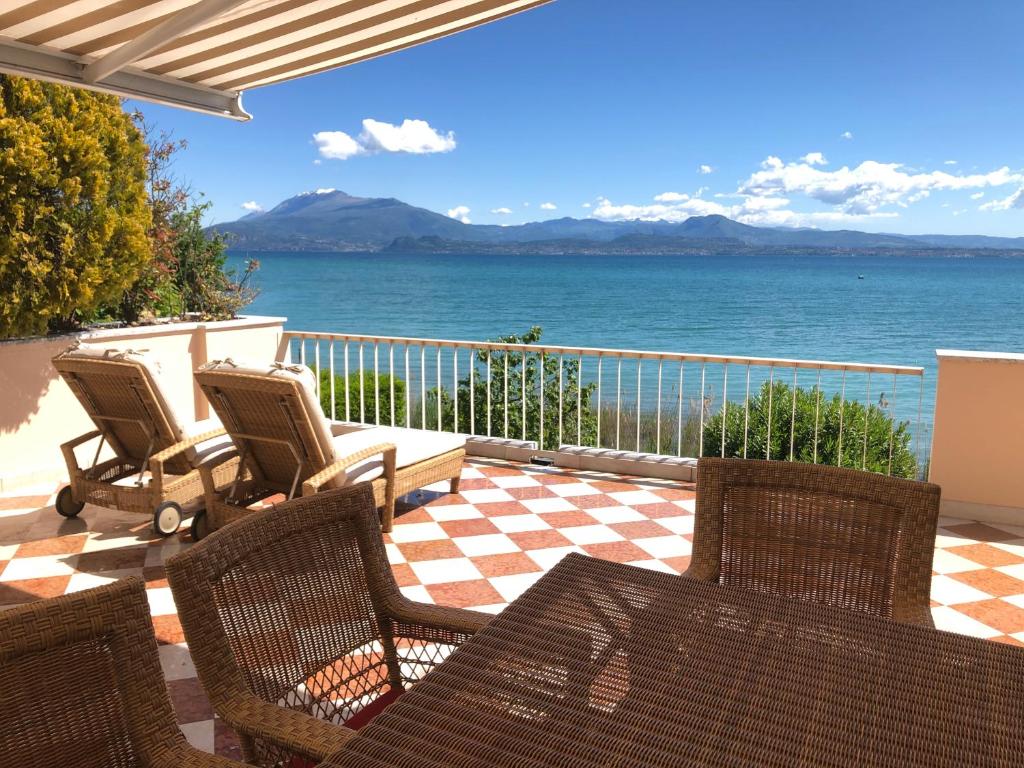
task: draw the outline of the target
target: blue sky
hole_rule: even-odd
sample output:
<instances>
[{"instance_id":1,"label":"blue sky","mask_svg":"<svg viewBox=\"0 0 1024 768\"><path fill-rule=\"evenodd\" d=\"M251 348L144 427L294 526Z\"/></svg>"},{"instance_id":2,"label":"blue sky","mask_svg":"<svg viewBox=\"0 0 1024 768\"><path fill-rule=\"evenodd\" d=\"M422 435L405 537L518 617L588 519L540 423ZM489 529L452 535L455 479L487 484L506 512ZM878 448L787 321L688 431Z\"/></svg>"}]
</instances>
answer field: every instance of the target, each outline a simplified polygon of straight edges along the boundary
<instances>
[{"instance_id":1,"label":"blue sky","mask_svg":"<svg viewBox=\"0 0 1024 768\"><path fill-rule=\"evenodd\" d=\"M479 223L516 223L559 216L680 219L700 213L724 213L749 223L915 233L934 232L1024 236L1024 58L1019 53L1024 7L1020 0L826 3L809 1L708 3L685 0L558 0L548 6L471 31L351 67L246 93L245 105L255 118L246 124L141 103L147 119L191 143L176 171L212 201L212 221L235 220L247 202L268 208L301 191L334 187L359 196L392 197Z\"/></svg>"}]
</instances>

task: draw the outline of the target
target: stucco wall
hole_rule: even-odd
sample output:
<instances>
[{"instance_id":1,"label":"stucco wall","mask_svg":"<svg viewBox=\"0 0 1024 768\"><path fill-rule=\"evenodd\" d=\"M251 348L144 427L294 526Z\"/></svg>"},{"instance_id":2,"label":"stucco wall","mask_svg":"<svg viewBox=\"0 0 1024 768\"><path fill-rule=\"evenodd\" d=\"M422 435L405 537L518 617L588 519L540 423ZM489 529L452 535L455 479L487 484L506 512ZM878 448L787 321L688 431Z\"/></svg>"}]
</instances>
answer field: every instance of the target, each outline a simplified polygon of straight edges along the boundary
<instances>
[{"instance_id":1,"label":"stucco wall","mask_svg":"<svg viewBox=\"0 0 1024 768\"><path fill-rule=\"evenodd\" d=\"M52 357L79 339L106 347L146 350L161 359L167 394L181 418L207 418L209 408L193 380L192 371L207 360L228 357L257 360L275 360L282 337L284 318L248 317L229 321L208 323L184 323L95 331L65 336L0 342L0 490L62 478L65 472L59 446L62 442L93 429L93 425L50 363Z\"/></svg>"},{"instance_id":2,"label":"stucco wall","mask_svg":"<svg viewBox=\"0 0 1024 768\"><path fill-rule=\"evenodd\" d=\"M942 487L943 514L952 516L1024 526L1024 355L1018 354L939 350L935 421L929 479Z\"/></svg>"}]
</instances>

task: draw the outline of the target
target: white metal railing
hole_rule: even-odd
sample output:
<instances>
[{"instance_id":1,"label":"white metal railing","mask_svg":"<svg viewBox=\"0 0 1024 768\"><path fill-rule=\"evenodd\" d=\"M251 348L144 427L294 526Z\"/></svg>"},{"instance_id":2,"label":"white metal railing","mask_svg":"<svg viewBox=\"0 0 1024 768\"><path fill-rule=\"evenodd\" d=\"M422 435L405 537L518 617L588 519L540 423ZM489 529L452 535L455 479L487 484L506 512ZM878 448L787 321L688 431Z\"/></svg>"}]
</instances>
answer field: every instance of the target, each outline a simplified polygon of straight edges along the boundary
<instances>
[{"instance_id":1,"label":"white metal railing","mask_svg":"<svg viewBox=\"0 0 1024 768\"><path fill-rule=\"evenodd\" d=\"M542 449L555 450L564 444L676 456L716 455L812 461L906 475L920 473L924 368L896 365L716 355L309 332L284 333L291 359L310 366L317 374L318 393L326 413L331 419L457 432L478 436L536 441Z\"/></svg>"}]
</instances>

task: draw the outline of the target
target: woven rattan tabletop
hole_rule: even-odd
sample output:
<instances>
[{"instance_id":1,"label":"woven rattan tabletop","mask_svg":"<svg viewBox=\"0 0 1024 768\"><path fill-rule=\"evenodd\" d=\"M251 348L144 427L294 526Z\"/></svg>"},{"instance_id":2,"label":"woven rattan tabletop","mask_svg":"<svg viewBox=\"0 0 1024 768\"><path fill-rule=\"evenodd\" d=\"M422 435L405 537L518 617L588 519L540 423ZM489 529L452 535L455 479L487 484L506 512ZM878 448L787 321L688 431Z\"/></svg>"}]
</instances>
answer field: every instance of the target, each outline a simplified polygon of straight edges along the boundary
<instances>
[{"instance_id":1,"label":"woven rattan tabletop","mask_svg":"<svg viewBox=\"0 0 1024 768\"><path fill-rule=\"evenodd\" d=\"M988 766L1024 765L1024 651L1013 647L827 607L723 587L571 554L378 718L324 766L680 766Z\"/></svg>"}]
</instances>

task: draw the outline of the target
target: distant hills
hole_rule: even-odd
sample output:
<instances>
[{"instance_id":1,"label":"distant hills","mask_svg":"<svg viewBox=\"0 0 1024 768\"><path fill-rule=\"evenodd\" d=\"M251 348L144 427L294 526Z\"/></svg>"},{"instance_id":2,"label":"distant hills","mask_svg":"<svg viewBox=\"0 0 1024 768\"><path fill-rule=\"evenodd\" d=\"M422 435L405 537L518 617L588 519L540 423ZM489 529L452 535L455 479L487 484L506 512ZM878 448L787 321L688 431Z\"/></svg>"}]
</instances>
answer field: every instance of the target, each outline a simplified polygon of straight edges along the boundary
<instances>
[{"instance_id":1,"label":"distant hills","mask_svg":"<svg viewBox=\"0 0 1024 768\"><path fill-rule=\"evenodd\" d=\"M234 249L257 251L403 251L418 253L478 252L483 253L719 253L924 252L963 253L1007 251L1024 256L1024 239L980 236L874 234L850 230L827 230L754 227L717 215L693 217L682 222L646 221L607 222L595 219L563 218L510 226L465 224L453 218L390 198L358 198L337 190L320 190L291 197L268 211L253 213L233 222L214 225L208 229L225 235Z\"/></svg>"}]
</instances>

